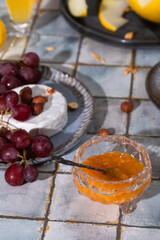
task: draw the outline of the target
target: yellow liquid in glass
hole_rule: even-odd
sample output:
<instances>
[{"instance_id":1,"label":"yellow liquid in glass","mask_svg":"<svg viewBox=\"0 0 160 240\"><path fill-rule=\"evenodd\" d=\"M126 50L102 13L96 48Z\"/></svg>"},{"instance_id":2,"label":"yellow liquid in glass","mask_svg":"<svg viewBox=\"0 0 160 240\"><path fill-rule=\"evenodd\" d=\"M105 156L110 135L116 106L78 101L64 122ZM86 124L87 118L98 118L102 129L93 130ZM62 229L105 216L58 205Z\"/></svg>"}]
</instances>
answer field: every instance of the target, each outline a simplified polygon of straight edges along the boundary
<instances>
[{"instance_id":1,"label":"yellow liquid in glass","mask_svg":"<svg viewBox=\"0 0 160 240\"><path fill-rule=\"evenodd\" d=\"M34 2L36 0L6 0L6 2L10 16L13 21L14 22L18 24L25 23L30 19L32 13Z\"/></svg>"}]
</instances>

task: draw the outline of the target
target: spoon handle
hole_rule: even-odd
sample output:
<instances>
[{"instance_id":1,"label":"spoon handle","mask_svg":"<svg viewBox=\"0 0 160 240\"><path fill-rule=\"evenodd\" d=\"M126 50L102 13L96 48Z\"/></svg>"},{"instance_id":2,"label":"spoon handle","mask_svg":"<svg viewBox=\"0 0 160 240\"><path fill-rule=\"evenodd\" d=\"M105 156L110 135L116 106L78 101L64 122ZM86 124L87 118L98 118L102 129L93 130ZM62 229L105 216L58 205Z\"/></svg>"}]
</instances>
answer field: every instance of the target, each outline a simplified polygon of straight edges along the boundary
<instances>
[{"instance_id":1,"label":"spoon handle","mask_svg":"<svg viewBox=\"0 0 160 240\"><path fill-rule=\"evenodd\" d=\"M59 163L61 163L65 165L75 166L83 168L91 169L92 170L100 171L104 173L106 173L106 170L104 169L97 168L90 166L79 163L75 163L75 162L69 160L65 160L65 159L59 156L52 156L52 160L54 160Z\"/></svg>"}]
</instances>

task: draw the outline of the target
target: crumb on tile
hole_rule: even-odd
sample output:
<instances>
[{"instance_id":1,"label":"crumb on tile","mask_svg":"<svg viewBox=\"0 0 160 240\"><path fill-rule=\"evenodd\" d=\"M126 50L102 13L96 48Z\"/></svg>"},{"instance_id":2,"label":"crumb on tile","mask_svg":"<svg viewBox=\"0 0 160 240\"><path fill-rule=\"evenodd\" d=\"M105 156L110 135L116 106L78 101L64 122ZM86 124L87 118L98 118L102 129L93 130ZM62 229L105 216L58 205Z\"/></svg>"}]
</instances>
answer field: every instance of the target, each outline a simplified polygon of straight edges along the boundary
<instances>
[{"instance_id":1,"label":"crumb on tile","mask_svg":"<svg viewBox=\"0 0 160 240\"><path fill-rule=\"evenodd\" d=\"M51 46L49 46L45 48L47 51L54 51L55 49L55 47Z\"/></svg>"},{"instance_id":2,"label":"crumb on tile","mask_svg":"<svg viewBox=\"0 0 160 240\"><path fill-rule=\"evenodd\" d=\"M96 59L94 60L99 61L100 60L100 56L97 54L93 52L91 52L91 55Z\"/></svg>"}]
</instances>

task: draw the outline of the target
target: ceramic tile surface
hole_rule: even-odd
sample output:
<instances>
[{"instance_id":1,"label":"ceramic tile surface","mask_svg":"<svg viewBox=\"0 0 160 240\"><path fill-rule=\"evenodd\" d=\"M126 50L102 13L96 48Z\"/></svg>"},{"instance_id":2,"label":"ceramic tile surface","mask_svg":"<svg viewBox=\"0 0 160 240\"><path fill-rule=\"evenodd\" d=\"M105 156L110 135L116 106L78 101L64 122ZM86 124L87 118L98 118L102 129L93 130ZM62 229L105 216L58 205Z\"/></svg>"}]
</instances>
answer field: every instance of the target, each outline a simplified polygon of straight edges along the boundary
<instances>
[{"instance_id":1,"label":"ceramic tile surface","mask_svg":"<svg viewBox=\"0 0 160 240\"><path fill-rule=\"evenodd\" d=\"M49 219L54 220L59 220L64 221L68 220L88 222L100 223L98 222L104 223L108 222L113 223L118 222L119 213L119 209L118 206L114 205L104 205L100 203L93 202L84 196L80 195L73 182L72 175L66 174L58 174L56 178L55 185L55 189L53 195L51 207L49 217ZM96 220L95 218L96 215Z\"/></svg>"},{"instance_id":2,"label":"ceramic tile surface","mask_svg":"<svg viewBox=\"0 0 160 240\"><path fill-rule=\"evenodd\" d=\"M62 223L50 222L48 226L49 226L49 229L46 234L45 240L52 240L53 238L56 240L60 240L64 238L64 232L62 231L65 231L65 239L68 240L75 240L73 239L80 240L85 240L90 239L97 240L95 239L101 240L105 239L110 240L116 240L116 227L114 226L100 226L84 224L78 224Z\"/></svg>"},{"instance_id":3,"label":"ceramic tile surface","mask_svg":"<svg viewBox=\"0 0 160 240\"><path fill-rule=\"evenodd\" d=\"M107 128L112 135L124 135L138 142L147 150L152 166L152 181L149 187L140 198L136 200L137 204L135 210L129 214L124 214L118 205L106 205L93 201L79 193L73 181L72 167L50 161L43 164L36 165L39 173L37 181L30 183L25 183L21 186L13 187L7 184L4 177L6 166L0 167L0 240L64 240L86 240L90 239L97 240L159 240L160 216L159 212L160 192L160 119L160 111L150 99L145 86L147 74L154 65L160 61L160 47L131 49L104 43L83 35L72 27L62 15L60 8L61 0L40 0L36 1L38 7L30 27L32 31L31 35L23 37L15 37L15 31L10 23L5 0L0 0L0 18L5 24L7 31L7 40L0 50L0 60L19 60L23 58L24 53L31 51L35 52L39 55L41 64L65 72L80 81L91 93L93 97L94 107L92 120L85 133L73 147L62 155L63 159L73 161L76 151L81 144L90 139L98 136L98 131L102 128ZM129 113L122 112L120 104L125 101L132 101L134 105L133 111Z\"/></svg>"}]
</instances>

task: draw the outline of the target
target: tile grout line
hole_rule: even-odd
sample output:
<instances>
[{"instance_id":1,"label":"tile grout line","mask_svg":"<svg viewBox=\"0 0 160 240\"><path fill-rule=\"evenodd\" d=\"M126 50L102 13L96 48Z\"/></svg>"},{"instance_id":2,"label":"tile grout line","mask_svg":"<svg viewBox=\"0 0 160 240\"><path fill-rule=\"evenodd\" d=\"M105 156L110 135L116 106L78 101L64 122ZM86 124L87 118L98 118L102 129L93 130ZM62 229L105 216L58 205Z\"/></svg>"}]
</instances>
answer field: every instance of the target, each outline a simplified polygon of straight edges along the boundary
<instances>
[{"instance_id":1,"label":"tile grout line","mask_svg":"<svg viewBox=\"0 0 160 240\"><path fill-rule=\"evenodd\" d=\"M133 101L132 96L133 85L134 75L135 74L131 73L131 81L130 88L129 97L129 101ZM127 120L126 131L125 136L128 137L129 135L129 127L130 123L131 113L128 113L127 116ZM135 64L135 52L136 52L133 48L132 52L132 56L131 67L134 68Z\"/></svg>"},{"instance_id":2,"label":"tile grout line","mask_svg":"<svg viewBox=\"0 0 160 240\"><path fill-rule=\"evenodd\" d=\"M78 62L79 58L82 45L83 37L81 34L80 39L79 46L77 54L76 62L75 63L75 67L73 71L73 77L77 76L76 75L78 66Z\"/></svg>"},{"instance_id":3,"label":"tile grout line","mask_svg":"<svg viewBox=\"0 0 160 240\"><path fill-rule=\"evenodd\" d=\"M53 179L51 184L50 191L48 198L48 201L45 214L44 221L43 229L41 237L41 240L43 240L45 237L45 233L47 229L48 219L49 214L52 201L53 194L55 186L55 180L57 175L58 163L56 163L55 167L55 171L53 173Z\"/></svg>"}]
</instances>

